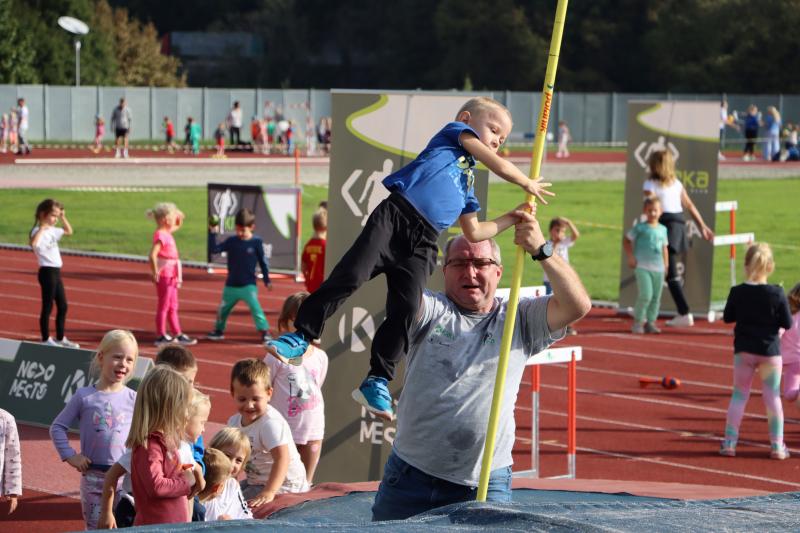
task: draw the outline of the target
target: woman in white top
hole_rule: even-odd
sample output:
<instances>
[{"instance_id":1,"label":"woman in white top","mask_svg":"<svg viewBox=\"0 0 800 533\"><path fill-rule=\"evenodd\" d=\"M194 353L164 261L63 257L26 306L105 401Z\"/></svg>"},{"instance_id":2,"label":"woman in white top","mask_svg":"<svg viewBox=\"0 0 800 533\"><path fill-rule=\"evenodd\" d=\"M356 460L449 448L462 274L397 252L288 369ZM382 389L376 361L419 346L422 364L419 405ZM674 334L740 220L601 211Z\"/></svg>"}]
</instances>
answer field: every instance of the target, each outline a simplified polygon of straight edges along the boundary
<instances>
[{"instance_id":1,"label":"woman in white top","mask_svg":"<svg viewBox=\"0 0 800 533\"><path fill-rule=\"evenodd\" d=\"M644 184L644 197L657 196L664 211L658 221L667 228L668 240L668 263L667 282L670 293L677 307L678 315L665 324L672 326L687 327L694 323L684 294L680 276L677 269L677 256L688 250L688 241L685 228L684 209L688 210L705 239L711 241L714 237L713 231L708 227L684 188L680 180L676 179L673 155L667 150L658 150L649 157L649 175Z\"/></svg>"},{"instance_id":2,"label":"woman in white top","mask_svg":"<svg viewBox=\"0 0 800 533\"><path fill-rule=\"evenodd\" d=\"M30 244L39 264L38 279L41 289L42 306L40 316L40 330L43 342L50 345L78 348L79 344L69 341L65 336L65 322L67 310L67 301L61 276L61 268L63 264L58 246L58 242L63 235L73 235L73 230L65 215L63 204L52 199L46 199L37 206L34 226L30 233ZM56 320L56 340L49 336L49 319L54 301L57 309ZM64 228L56 227L59 219Z\"/></svg>"}]
</instances>

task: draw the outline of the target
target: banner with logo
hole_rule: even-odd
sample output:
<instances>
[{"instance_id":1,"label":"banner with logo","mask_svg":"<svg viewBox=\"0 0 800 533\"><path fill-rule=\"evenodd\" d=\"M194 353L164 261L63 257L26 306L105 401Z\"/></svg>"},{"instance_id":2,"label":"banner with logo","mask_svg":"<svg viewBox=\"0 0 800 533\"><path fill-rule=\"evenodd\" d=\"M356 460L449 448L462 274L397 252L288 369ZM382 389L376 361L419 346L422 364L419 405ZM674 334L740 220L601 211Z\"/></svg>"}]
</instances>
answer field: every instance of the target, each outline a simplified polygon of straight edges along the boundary
<instances>
[{"instance_id":1,"label":"banner with logo","mask_svg":"<svg viewBox=\"0 0 800 533\"><path fill-rule=\"evenodd\" d=\"M377 93L357 91L332 91L334 149L331 154L329 192L329 226L337 230L328 234L326 257L326 274L330 271L355 240L370 213L389 194L381 183L385 177L413 160L424 148L435 133L454 118L469 96L459 95L436 96L423 93ZM321 342L330 359L329 371L323 389L326 406L326 436L316 477L321 481L353 482L379 479L394 438L395 425L376 418L351 399L351 393L366 376L369 366L371 339L384 317L386 293L385 276L378 276L352 295L326 323ZM484 214L487 207L488 170L476 168L475 190ZM399 397L403 378L401 371L390 386L395 400ZM443 287L439 269L427 286L434 289ZM440 240L440 250L448 236L445 231Z\"/></svg>"},{"instance_id":2,"label":"banner with logo","mask_svg":"<svg viewBox=\"0 0 800 533\"><path fill-rule=\"evenodd\" d=\"M717 193L719 134L719 102L649 101L633 101L629 103L628 144L623 224L623 235L641 220L643 207L643 185L648 173L648 157L655 151L668 148L675 158L676 174L708 226L713 230L715 223L715 206ZM708 313L710 305L714 244L703 239L698 227L688 212L684 210L689 250L679 258L678 267L688 304L693 312ZM634 273L627 265L626 254L622 250L619 305L623 307L633 306L638 295ZM672 311L677 309L664 283L660 309Z\"/></svg>"},{"instance_id":3,"label":"banner with logo","mask_svg":"<svg viewBox=\"0 0 800 533\"><path fill-rule=\"evenodd\" d=\"M264 245L264 251L269 263L270 270L278 272L299 273L299 247L298 224L299 202L301 192L300 188L217 184L209 183L207 187L208 209L208 217L216 216L220 219L217 238L219 243L235 234L235 216L241 208L248 208L254 213L256 220L255 234L262 238ZM226 265L225 254L212 254L208 249L208 262L213 265Z\"/></svg>"},{"instance_id":4,"label":"banner with logo","mask_svg":"<svg viewBox=\"0 0 800 533\"><path fill-rule=\"evenodd\" d=\"M0 407L12 413L19 422L48 427L77 390L97 382L96 378L89 376L89 367L95 352L79 349L72 349L6 339L0 339ZM139 356L136 361L133 377L127 385L135 390L148 369L154 365L151 359Z\"/></svg>"}]
</instances>

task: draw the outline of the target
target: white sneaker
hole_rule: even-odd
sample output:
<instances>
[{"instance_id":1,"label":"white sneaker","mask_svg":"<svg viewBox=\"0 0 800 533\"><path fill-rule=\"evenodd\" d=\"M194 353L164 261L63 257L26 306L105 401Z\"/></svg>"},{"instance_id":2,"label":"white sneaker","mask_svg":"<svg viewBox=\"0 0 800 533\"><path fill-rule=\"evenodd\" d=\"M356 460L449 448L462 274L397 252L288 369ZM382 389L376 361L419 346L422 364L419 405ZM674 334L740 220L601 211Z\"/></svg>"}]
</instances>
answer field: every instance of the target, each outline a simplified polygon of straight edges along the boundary
<instances>
[{"instance_id":1,"label":"white sneaker","mask_svg":"<svg viewBox=\"0 0 800 533\"><path fill-rule=\"evenodd\" d=\"M664 323L668 326L675 327L691 327L694 325L693 314L689 313L685 315L677 315L673 318L669 320Z\"/></svg>"},{"instance_id":2,"label":"white sneaker","mask_svg":"<svg viewBox=\"0 0 800 533\"><path fill-rule=\"evenodd\" d=\"M121 157L121 153L119 149L118 148L115 152L115 158L119 158Z\"/></svg>"},{"instance_id":3,"label":"white sneaker","mask_svg":"<svg viewBox=\"0 0 800 533\"><path fill-rule=\"evenodd\" d=\"M127 149L126 148L123 152L123 157L127 159L128 157L129 159L129 154Z\"/></svg>"},{"instance_id":4,"label":"white sneaker","mask_svg":"<svg viewBox=\"0 0 800 533\"><path fill-rule=\"evenodd\" d=\"M50 338L49 336L47 340L42 342L42 344L50 346L61 346L60 343L51 337Z\"/></svg>"},{"instance_id":5,"label":"white sneaker","mask_svg":"<svg viewBox=\"0 0 800 533\"><path fill-rule=\"evenodd\" d=\"M78 349L80 346L79 344L69 340L65 337L60 340L61 341L55 341L63 347L70 348Z\"/></svg>"}]
</instances>

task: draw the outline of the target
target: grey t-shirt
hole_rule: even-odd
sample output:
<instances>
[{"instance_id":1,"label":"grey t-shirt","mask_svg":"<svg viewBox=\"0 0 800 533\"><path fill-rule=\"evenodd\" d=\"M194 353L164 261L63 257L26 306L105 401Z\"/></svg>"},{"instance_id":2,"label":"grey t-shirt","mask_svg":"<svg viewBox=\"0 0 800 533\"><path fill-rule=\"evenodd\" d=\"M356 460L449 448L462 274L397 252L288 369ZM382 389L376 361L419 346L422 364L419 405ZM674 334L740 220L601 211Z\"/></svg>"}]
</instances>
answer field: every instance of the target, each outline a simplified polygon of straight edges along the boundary
<instances>
[{"instance_id":1,"label":"grey t-shirt","mask_svg":"<svg viewBox=\"0 0 800 533\"><path fill-rule=\"evenodd\" d=\"M487 314L463 312L442 293L426 292L423 299L423 317L412 329L407 372L397 411L397 433L393 450L404 461L430 475L462 485L477 486L478 482L507 306L507 302L496 298L493 310ZM551 333L547 325L546 312L549 297L520 299L511 347L506 383L492 467L496 469L512 465L512 450L515 438L514 408L522 375L528 356L544 349L564 335L564 329Z\"/></svg>"}]
</instances>

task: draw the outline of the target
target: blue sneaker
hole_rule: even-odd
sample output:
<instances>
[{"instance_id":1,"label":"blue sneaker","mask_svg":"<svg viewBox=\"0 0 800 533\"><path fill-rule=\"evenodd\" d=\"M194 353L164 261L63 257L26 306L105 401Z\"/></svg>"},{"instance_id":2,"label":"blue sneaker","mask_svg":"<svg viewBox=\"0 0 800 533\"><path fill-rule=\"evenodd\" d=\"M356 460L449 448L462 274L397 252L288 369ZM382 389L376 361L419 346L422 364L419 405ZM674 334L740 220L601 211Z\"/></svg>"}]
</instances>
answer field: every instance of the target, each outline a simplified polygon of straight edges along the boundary
<instances>
[{"instance_id":1,"label":"blue sneaker","mask_svg":"<svg viewBox=\"0 0 800 533\"><path fill-rule=\"evenodd\" d=\"M373 376L368 376L362 383L359 388L354 390L352 394L353 399L364 406L369 411L380 417L391 421L394 417L392 406L392 398L389 392L387 379Z\"/></svg>"},{"instance_id":2,"label":"blue sneaker","mask_svg":"<svg viewBox=\"0 0 800 533\"><path fill-rule=\"evenodd\" d=\"M278 354L294 363L300 362L303 355L308 348L309 344L302 333L296 332L294 333L285 333L276 339L268 340L265 344L275 349Z\"/></svg>"}]
</instances>

